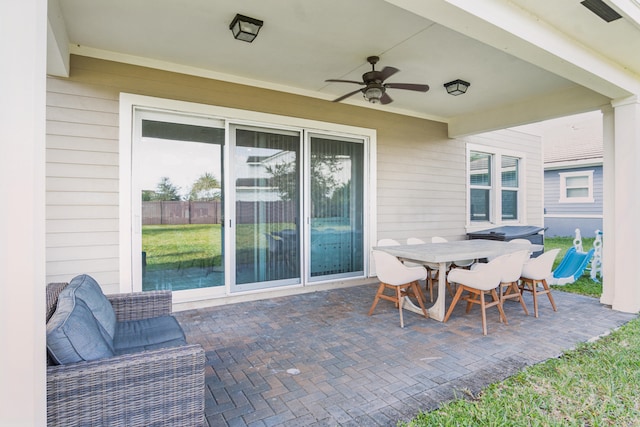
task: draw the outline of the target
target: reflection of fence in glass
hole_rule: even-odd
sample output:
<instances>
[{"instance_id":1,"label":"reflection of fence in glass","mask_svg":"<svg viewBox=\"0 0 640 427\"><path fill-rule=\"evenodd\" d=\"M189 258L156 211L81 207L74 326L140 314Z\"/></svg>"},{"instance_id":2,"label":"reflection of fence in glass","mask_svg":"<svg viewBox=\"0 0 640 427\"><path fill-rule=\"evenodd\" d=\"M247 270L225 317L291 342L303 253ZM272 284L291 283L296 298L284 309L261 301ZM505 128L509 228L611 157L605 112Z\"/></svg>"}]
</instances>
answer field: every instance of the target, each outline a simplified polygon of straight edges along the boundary
<instances>
[{"instance_id":1,"label":"reflection of fence in glass","mask_svg":"<svg viewBox=\"0 0 640 427\"><path fill-rule=\"evenodd\" d=\"M189 224L221 224L223 219L222 201L143 201L142 206L142 225L166 225ZM253 202L236 202L236 220L238 224L253 224L258 216L256 210L259 209L261 214L269 218L278 218L278 222L289 223L295 223L297 216L297 207L295 203L290 201L274 201L257 204Z\"/></svg>"},{"instance_id":2,"label":"reflection of fence in glass","mask_svg":"<svg viewBox=\"0 0 640 427\"><path fill-rule=\"evenodd\" d=\"M189 224L220 224L222 219L221 203L218 201L146 201L142 203L142 225L166 225Z\"/></svg>"}]
</instances>

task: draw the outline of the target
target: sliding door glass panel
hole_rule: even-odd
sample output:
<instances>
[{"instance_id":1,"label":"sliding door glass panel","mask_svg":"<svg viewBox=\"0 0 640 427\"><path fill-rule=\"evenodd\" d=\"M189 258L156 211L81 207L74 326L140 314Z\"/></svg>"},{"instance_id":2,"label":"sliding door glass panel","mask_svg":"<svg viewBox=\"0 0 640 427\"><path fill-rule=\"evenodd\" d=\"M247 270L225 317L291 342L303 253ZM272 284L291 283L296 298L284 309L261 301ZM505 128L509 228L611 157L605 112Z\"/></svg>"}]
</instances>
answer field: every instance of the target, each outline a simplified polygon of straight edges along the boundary
<instances>
[{"instance_id":1,"label":"sliding door glass panel","mask_svg":"<svg viewBox=\"0 0 640 427\"><path fill-rule=\"evenodd\" d=\"M233 158L235 186L235 285L233 290L246 290L300 283L300 236L299 226L300 204L300 134L295 132L239 127L234 129L235 143Z\"/></svg>"},{"instance_id":2,"label":"sliding door glass panel","mask_svg":"<svg viewBox=\"0 0 640 427\"><path fill-rule=\"evenodd\" d=\"M222 149L224 142L224 128L142 119L141 124L141 139L135 148L134 165L139 183L139 192L137 196L141 198L142 237L142 290L168 289L172 291L220 286L224 286L223 216L223 174Z\"/></svg>"},{"instance_id":3,"label":"sliding door glass panel","mask_svg":"<svg viewBox=\"0 0 640 427\"><path fill-rule=\"evenodd\" d=\"M330 276L350 276L361 275L364 269L363 244L364 212L364 145L361 140L357 140L316 135L310 135L310 216L311 220L310 235L310 277L326 279Z\"/></svg>"}]
</instances>

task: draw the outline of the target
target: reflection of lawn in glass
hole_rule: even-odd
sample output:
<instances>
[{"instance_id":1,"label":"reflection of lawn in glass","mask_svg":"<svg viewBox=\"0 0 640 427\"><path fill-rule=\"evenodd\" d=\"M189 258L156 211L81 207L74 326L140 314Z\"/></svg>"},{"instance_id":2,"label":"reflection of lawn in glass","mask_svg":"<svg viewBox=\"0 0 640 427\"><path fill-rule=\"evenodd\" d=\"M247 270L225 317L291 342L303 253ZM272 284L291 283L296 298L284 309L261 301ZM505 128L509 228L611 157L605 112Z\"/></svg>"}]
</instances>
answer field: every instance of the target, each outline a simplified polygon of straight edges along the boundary
<instances>
[{"instance_id":1,"label":"reflection of lawn in glass","mask_svg":"<svg viewBox=\"0 0 640 427\"><path fill-rule=\"evenodd\" d=\"M176 269L182 269L191 267L202 268L222 268L222 233L220 224L187 224L183 225L146 225L142 227L142 251L146 253L146 265L147 271ZM256 225L252 224L239 224L236 229L236 261L252 262L255 246L254 233ZM281 223L277 224L269 224L267 229L271 232L294 228L294 224ZM266 249L267 243L264 237L260 232L258 239L260 248ZM265 229L265 225L258 225L260 230Z\"/></svg>"},{"instance_id":2,"label":"reflection of lawn in glass","mask_svg":"<svg viewBox=\"0 0 640 427\"><path fill-rule=\"evenodd\" d=\"M186 225L146 225L142 227L142 250L146 253L147 271L195 267L203 268L218 267L222 266L221 245L221 224L188 224Z\"/></svg>"}]
</instances>

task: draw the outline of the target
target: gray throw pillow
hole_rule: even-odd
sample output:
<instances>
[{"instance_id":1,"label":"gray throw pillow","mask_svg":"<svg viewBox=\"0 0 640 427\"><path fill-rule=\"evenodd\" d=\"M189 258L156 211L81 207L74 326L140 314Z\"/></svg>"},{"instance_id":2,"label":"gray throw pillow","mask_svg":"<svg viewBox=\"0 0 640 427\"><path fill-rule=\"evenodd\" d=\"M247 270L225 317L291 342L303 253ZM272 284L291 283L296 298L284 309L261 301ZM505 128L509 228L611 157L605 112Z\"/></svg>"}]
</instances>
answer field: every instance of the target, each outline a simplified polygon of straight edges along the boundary
<instances>
[{"instance_id":1,"label":"gray throw pillow","mask_svg":"<svg viewBox=\"0 0 640 427\"><path fill-rule=\"evenodd\" d=\"M52 359L58 364L66 364L84 361L89 361L114 356L112 343L105 339L106 334L94 317L91 311L83 301L74 297L73 293L60 293L56 310L47 324L46 332L47 338L47 348Z\"/></svg>"},{"instance_id":2,"label":"gray throw pillow","mask_svg":"<svg viewBox=\"0 0 640 427\"><path fill-rule=\"evenodd\" d=\"M81 299L89 308L98 322L107 333L111 341L114 339L116 326L116 317L115 312L111 304L96 281L90 276L85 274L74 277L66 288L62 292L70 292L74 293L76 298Z\"/></svg>"}]
</instances>

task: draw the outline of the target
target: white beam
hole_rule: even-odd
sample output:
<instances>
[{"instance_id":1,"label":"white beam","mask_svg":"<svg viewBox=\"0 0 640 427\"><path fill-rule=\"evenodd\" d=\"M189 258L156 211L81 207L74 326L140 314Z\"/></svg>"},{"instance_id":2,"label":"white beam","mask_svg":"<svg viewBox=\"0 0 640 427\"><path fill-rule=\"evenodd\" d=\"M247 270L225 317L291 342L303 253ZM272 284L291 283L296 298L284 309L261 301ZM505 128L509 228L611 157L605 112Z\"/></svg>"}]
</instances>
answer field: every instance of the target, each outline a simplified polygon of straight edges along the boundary
<instances>
[{"instance_id":1,"label":"white beam","mask_svg":"<svg viewBox=\"0 0 640 427\"><path fill-rule=\"evenodd\" d=\"M616 239L615 198L616 189L615 180L615 124L614 111L611 105L602 109L603 115L603 188L603 239L604 243L602 247L603 257L602 270L603 282L603 291L601 295L600 302L608 305L613 305L615 293L615 243Z\"/></svg>"},{"instance_id":2,"label":"white beam","mask_svg":"<svg viewBox=\"0 0 640 427\"><path fill-rule=\"evenodd\" d=\"M0 94L0 192L4 204L0 212L0 282L3 286L0 301L0 340L2 347L0 354L0 426L46 426L46 371L45 308L45 222L44 218L45 196L45 151L46 45L47 5L45 0L0 1L0 25L3 35L0 39L0 56L11 61L3 69Z\"/></svg>"},{"instance_id":3,"label":"white beam","mask_svg":"<svg viewBox=\"0 0 640 427\"><path fill-rule=\"evenodd\" d=\"M638 261L640 257L640 228L637 221L640 216L640 199L636 196L640 185L640 100L636 96L612 103L614 110L614 136L615 140L614 155L615 170L613 171L615 188L607 186L607 190L611 189L614 193L614 238L612 242L605 234L605 244L614 244L614 254L608 255L610 259L604 258L604 263L613 262L614 276L615 282L606 286L614 285L613 293L612 308L616 310L633 313L637 313L640 309L640 288L637 283L638 269Z\"/></svg>"},{"instance_id":4,"label":"white beam","mask_svg":"<svg viewBox=\"0 0 640 427\"><path fill-rule=\"evenodd\" d=\"M492 131L541 121L574 114L598 110L611 103L608 98L580 86L575 86L565 90L549 94L545 94L516 103L502 106L496 109L487 110L463 116L458 116L450 120L448 128L449 137L454 138L476 133Z\"/></svg>"},{"instance_id":5,"label":"white beam","mask_svg":"<svg viewBox=\"0 0 640 427\"><path fill-rule=\"evenodd\" d=\"M629 22L636 26L640 30L640 4L635 0L608 0L608 3Z\"/></svg>"},{"instance_id":6,"label":"white beam","mask_svg":"<svg viewBox=\"0 0 640 427\"><path fill-rule=\"evenodd\" d=\"M59 4L59 0L48 0L47 38L47 74L62 77L69 77L70 65L69 39L66 30L66 26L63 19Z\"/></svg>"},{"instance_id":7,"label":"white beam","mask_svg":"<svg viewBox=\"0 0 640 427\"><path fill-rule=\"evenodd\" d=\"M640 92L640 79L625 68L615 63L590 47L581 44L527 11L520 8L509 2L501 0L385 0L391 3L487 44L599 93L611 99L621 98Z\"/></svg>"}]
</instances>

